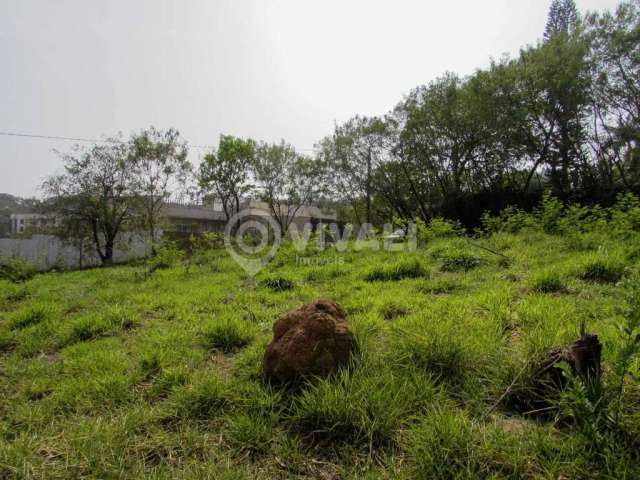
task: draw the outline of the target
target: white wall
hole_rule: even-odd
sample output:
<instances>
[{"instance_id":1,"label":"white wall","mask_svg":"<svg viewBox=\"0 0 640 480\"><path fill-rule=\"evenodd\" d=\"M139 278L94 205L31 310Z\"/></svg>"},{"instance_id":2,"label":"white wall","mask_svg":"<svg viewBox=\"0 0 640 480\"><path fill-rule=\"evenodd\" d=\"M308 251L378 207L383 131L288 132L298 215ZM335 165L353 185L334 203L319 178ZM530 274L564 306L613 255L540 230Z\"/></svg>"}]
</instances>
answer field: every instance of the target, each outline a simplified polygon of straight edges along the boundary
<instances>
[{"instance_id":1,"label":"white wall","mask_svg":"<svg viewBox=\"0 0 640 480\"><path fill-rule=\"evenodd\" d=\"M18 256L30 262L40 270L47 270L57 265L63 265L68 268L75 268L100 265L100 260L91 241L85 243L81 256L80 247L65 243L56 237L49 235L33 235L30 239L14 239L0 238L0 264L5 257ZM149 253L149 246L138 234L128 233L123 235L114 252L114 260L117 264L134 258L141 258Z\"/></svg>"}]
</instances>

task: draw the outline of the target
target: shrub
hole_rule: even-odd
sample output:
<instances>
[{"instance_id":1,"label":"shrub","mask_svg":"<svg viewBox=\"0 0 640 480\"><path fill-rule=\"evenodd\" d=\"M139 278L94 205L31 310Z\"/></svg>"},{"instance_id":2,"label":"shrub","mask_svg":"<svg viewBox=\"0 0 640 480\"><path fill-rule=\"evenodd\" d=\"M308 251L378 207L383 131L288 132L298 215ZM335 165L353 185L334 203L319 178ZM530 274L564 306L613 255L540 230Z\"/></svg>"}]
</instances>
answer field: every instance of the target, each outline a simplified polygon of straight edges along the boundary
<instances>
[{"instance_id":1,"label":"shrub","mask_svg":"<svg viewBox=\"0 0 640 480\"><path fill-rule=\"evenodd\" d=\"M493 234L499 232L517 233L526 228L534 227L536 222L534 216L515 207L508 207L500 211L498 215L493 215L489 212L484 212L481 218L482 231L488 234Z\"/></svg>"},{"instance_id":2,"label":"shrub","mask_svg":"<svg viewBox=\"0 0 640 480\"><path fill-rule=\"evenodd\" d=\"M219 350L225 353L230 353L239 349L249 344L252 340L254 336L247 326L237 320L229 319L224 319L211 322L204 328L204 336L207 348Z\"/></svg>"},{"instance_id":3,"label":"shrub","mask_svg":"<svg viewBox=\"0 0 640 480\"><path fill-rule=\"evenodd\" d=\"M408 278L412 278L429 277L429 271L417 260L412 261L403 261L388 265L382 265L374 267L368 271L364 277L365 281L371 282L380 281L396 281Z\"/></svg>"},{"instance_id":4,"label":"shrub","mask_svg":"<svg viewBox=\"0 0 640 480\"><path fill-rule=\"evenodd\" d=\"M184 255L184 251L179 248L175 242L164 241L154 246L154 253L148 261L148 265L147 275L150 275L158 270L171 268L183 259Z\"/></svg>"},{"instance_id":5,"label":"shrub","mask_svg":"<svg viewBox=\"0 0 640 480\"><path fill-rule=\"evenodd\" d=\"M563 204L556 198L549 194L545 194L541 203L541 205L536 212L540 224L544 232L549 233L558 233L560 221L564 210Z\"/></svg>"},{"instance_id":6,"label":"shrub","mask_svg":"<svg viewBox=\"0 0 640 480\"><path fill-rule=\"evenodd\" d=\"M421 219L416 219L417 232L419 240L431 241L435 239L456 237L464 234L464 229L458 221L453 221L438 217L430 220L428 224L425 224Z\"/></svg>"},{"instance_id":7,"label":"shrub","mask_svg":"<svg viewBox=\"0 0 640 480\"><path fill-rule=\"evenodd\" d=\"M8 280L15 283L24 282L34 277L37 273L36 267L28 261L16 255L17 256L4 256L0 257L0 279Z\"/></svg>"}]
</instances>

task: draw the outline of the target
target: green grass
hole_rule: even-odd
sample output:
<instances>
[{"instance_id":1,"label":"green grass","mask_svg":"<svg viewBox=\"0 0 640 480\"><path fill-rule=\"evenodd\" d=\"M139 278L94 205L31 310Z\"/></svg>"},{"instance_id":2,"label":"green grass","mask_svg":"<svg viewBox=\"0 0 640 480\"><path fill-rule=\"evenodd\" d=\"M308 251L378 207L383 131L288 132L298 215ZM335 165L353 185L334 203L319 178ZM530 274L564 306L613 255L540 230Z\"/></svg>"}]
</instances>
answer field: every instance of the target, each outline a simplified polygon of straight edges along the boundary
<instances>
[{"instance_id":1,"label":"green grass","mask_svg":"<svg viewBox=\"0 0 640 480\"><path fill-rule=\"evenodd\" d=\"M0 278L0 478L342 478L346 479L531 478L640 478L640 391L638 363L633 363L625 387L620 429L594 444L575 425L534 421L519 414L505 401L486 414L526 364L552 347L576 340L583 322L603 340L604 385L612 389L626 294L625 280L638 273L637 235L623 242L604 235L581 234L579 246L574 239L529 230L520 234L500 233L476 241L509 257L508 261L456 238L433 238L412 254L378 251L308 251L319 261L304 265L296 263L296 250L285 244L265 270L253 280L221 250L209 252L188 268L179 263L143 276L138 265L38 275L17 283ZM328 378L309 380L294 386L271 385L261 375L262 356L272 334L272 323L279 315L317 298L331 298L343 305L359 346L350 366Z\"/></svg>"}]
</instances>

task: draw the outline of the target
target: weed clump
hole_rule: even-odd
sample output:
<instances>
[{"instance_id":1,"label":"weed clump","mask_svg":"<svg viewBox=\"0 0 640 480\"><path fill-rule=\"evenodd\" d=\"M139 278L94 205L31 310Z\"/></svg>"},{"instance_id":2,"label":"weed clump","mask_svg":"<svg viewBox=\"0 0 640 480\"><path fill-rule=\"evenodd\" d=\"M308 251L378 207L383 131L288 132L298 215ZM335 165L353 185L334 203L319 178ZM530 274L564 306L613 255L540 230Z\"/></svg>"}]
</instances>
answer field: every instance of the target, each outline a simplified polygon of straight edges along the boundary
<instances>
[{"instance_id":1,"label":"weed clump","mask_svg":"<svg viewBox=\"0 0 640 480\"><path fill-rule=\"evenodd\" d=\"M231 394L227 386L215 378L208 378L195 384L185 385L176 389L170 403L173 408L175 416L179 418L190 418L198 420L206 420L215 417L222 413L224 409L230 406L231 402Z\"/></svg>"},{"instance_id":2,"label":"weed clump","mask_svg":"<svg viewBox=\"0 0 640 480\"><path fill-rule=\"evenodd\" d=\"M441 271L446 272L466 272L476 268L482 264L482 260L478 257L474 256L470 254L461 252L461 253L444 256Z\"/></svg>"},{"instance_id":3,"label":"weed clump","mask_svg":"<svg viewBox=\"0 0 640 480\"><path fill-rule=\"evenodd\" d=\"M408 315L411 311L406 307L398 303L394 302L386 302L379 310L381 315L384 319L389 321L401 317Z\"/></svg>"},{"instance_id":4,"label":"weed clump","mask_svg":"<svg viewBox=\"0 0 640 480\"><path fill-rule=\"evenodd\" d=\"M267 288L275 292L281 292L285 291L292 290L295 286L294 282L286 278L282 277L268 277L261 279L258 283L261 287Z\"/></svg>"},{"instance_id":5,"label":"weed clump","mask_svg":"<svg viewBox=\"0 0 640 480\"><path fill-rule=\"evenodd\" d=\"M464 287L451 278L437 278L416 286L417 291L424 294L439 295L451 294L464 288Z\"/></svg>"},{"instance_id":6,"label":"weed clump","mask_svg":"<svg viewBox=\"0 0 640 480\"><path fill-rule=\"evenodd\" d=\"M331 440L344 441L354 444L372 444L381 445L391 441L396 431L405 424L408 418L426 407L436 395L434 386L426 377L417 375L402 377L393 373L391 369L380 366L373 371L370 366L352 373L345 370L334 376L310 385L306 388L293 404L291 418L296 424L322 438Z\"/></svg>"},{"instance_id":7,"label":"weed clump","mask_svg":"<svg viewBox=\"0 0 640 480\"><path fill-rule=\"evenodd\" d=\"M533 290L539 293L555 293L565 291L566 287L564 282L560 274L554 271L548 271L537 275L532 279L531 285Z\"/></svg>"},{"instance_id":8,"label":"weed clump","mask_svg":"<svg viewBox=\"0 0 640 480\"><path fill-rule=\"evenodd\" d=\"M254 414L241 413L234 416L229 419L225 431L225 438L231 447L237 452L264 453L268 451L272 440L274 426L270 419Z\"/></svg>"},{"instance_id":9,"label":"weed clump","mask_svg":"<svg viewBox=\"0 0 640 480\"><path fill-rule=\"evenodd\" d=\"M177 368L173 368L171 369L165 369L160 372L154 380L150 390L150 396L157 398L164 398L177 388L187 384L189 377L185 369Z\"/></svg>"},{"instance_id":10,"label":"weed clump","mask_svg":"<svg viewBox=\"0 0 640 480\"><path fill-rule=\"evenodd\" d=\"M474 449L476 443L474 439L475 433L471 422L465 414L446 409L435 409L424 416L421 422L408 432L406 443L406 448L412 463L413 473L412 478L429 479L472 478L479 474Z\"/></svg>"},{"instance_id":11,"label":"weed clump","mask_svg":"<svg viewBox=\"0 0 640 480\"><path fill-rule=\"evenodd\" d=\"M593 256L582 265L579 275L580 278L585 281L597 283L616 283L621 280L625 273L625 269L623 264L615 259L599 256Z\"/></svg>"},{"instance_id":12,"label":"weed clump","mask_svg":"<svg viewBox=\"0 0 640 480\"><path fill-rule=\"evenodd\" d=\"M462 381L469 366L473 364L462 342L455 339L453 335L425 336L414 335L406 331L398 329L396 333L396 347L398 354L406 363L408 367L416 367L421 370L430 373L440 380L457 383Z\"/></svg>"},{"instance_id":13,"label":"weed clump","mask_svg":"<svg viewBox=\"0 0 640 480\"><path fill-rule=\"evenodd\" d=\"M8 257L4 257L0 258L0 278L15 283L19 283L27 281L34 277L37 273L36 267L28 261L17 256L12 256Z\"/></svg>"},{"instance_id":14,"label":"weed clump","mask_svg":"<svg viewBox=\"0 0 640 480\"><path fill-rule=\"evenodd\" d=\"M53 309L48 304L34 304L20 310L14 315L9 324L11 330L19 330L41 323L52 315Z\"/></svg>"},{"instance_id":15,"label":"weed clump","mask_svg":"<svg viewBox=\"0 0 640 480\"><path fill-rule=\"evenodd\" d=\"M398 281L407 278L412 278L429 277L429 271L417 260L412 261L403 261L388 265L381 265L370 269L364 278L366 282L387 281Z\"/></svg>"}]
</instances>

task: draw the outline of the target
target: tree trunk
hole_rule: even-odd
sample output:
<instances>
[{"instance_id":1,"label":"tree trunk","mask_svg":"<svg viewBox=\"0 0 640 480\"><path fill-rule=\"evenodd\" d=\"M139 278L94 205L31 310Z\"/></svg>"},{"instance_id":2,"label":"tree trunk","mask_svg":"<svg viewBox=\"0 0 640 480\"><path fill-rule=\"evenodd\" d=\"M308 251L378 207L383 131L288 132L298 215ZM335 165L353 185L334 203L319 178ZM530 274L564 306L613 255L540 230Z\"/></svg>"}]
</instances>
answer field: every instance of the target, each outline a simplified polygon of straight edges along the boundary
<instances>
[{"instance_id":1,"label":"tree trunk","mask_svg":"<svg viewBox=\"0 0 640 480\"><path fill-rule=\"evenodd\" d=\"M114 264L113 263L114 243L114 239L111 238L106 241L105 245L104 256L102 259L102 264L106 266Z\"/></svg>"},{"instance_id":2,"label":"tree trunk","mask_svg":"<svg viewBox=\"0 0 640 480\"><path fill-rule=\"evenodd\" d=\"M366 184L365 188L366 192L365 191L366 197L366 223L371 223L371 168L372 160L371 149L369 149L367 157L366 174Z\"/></svg>"}]
</instances>

